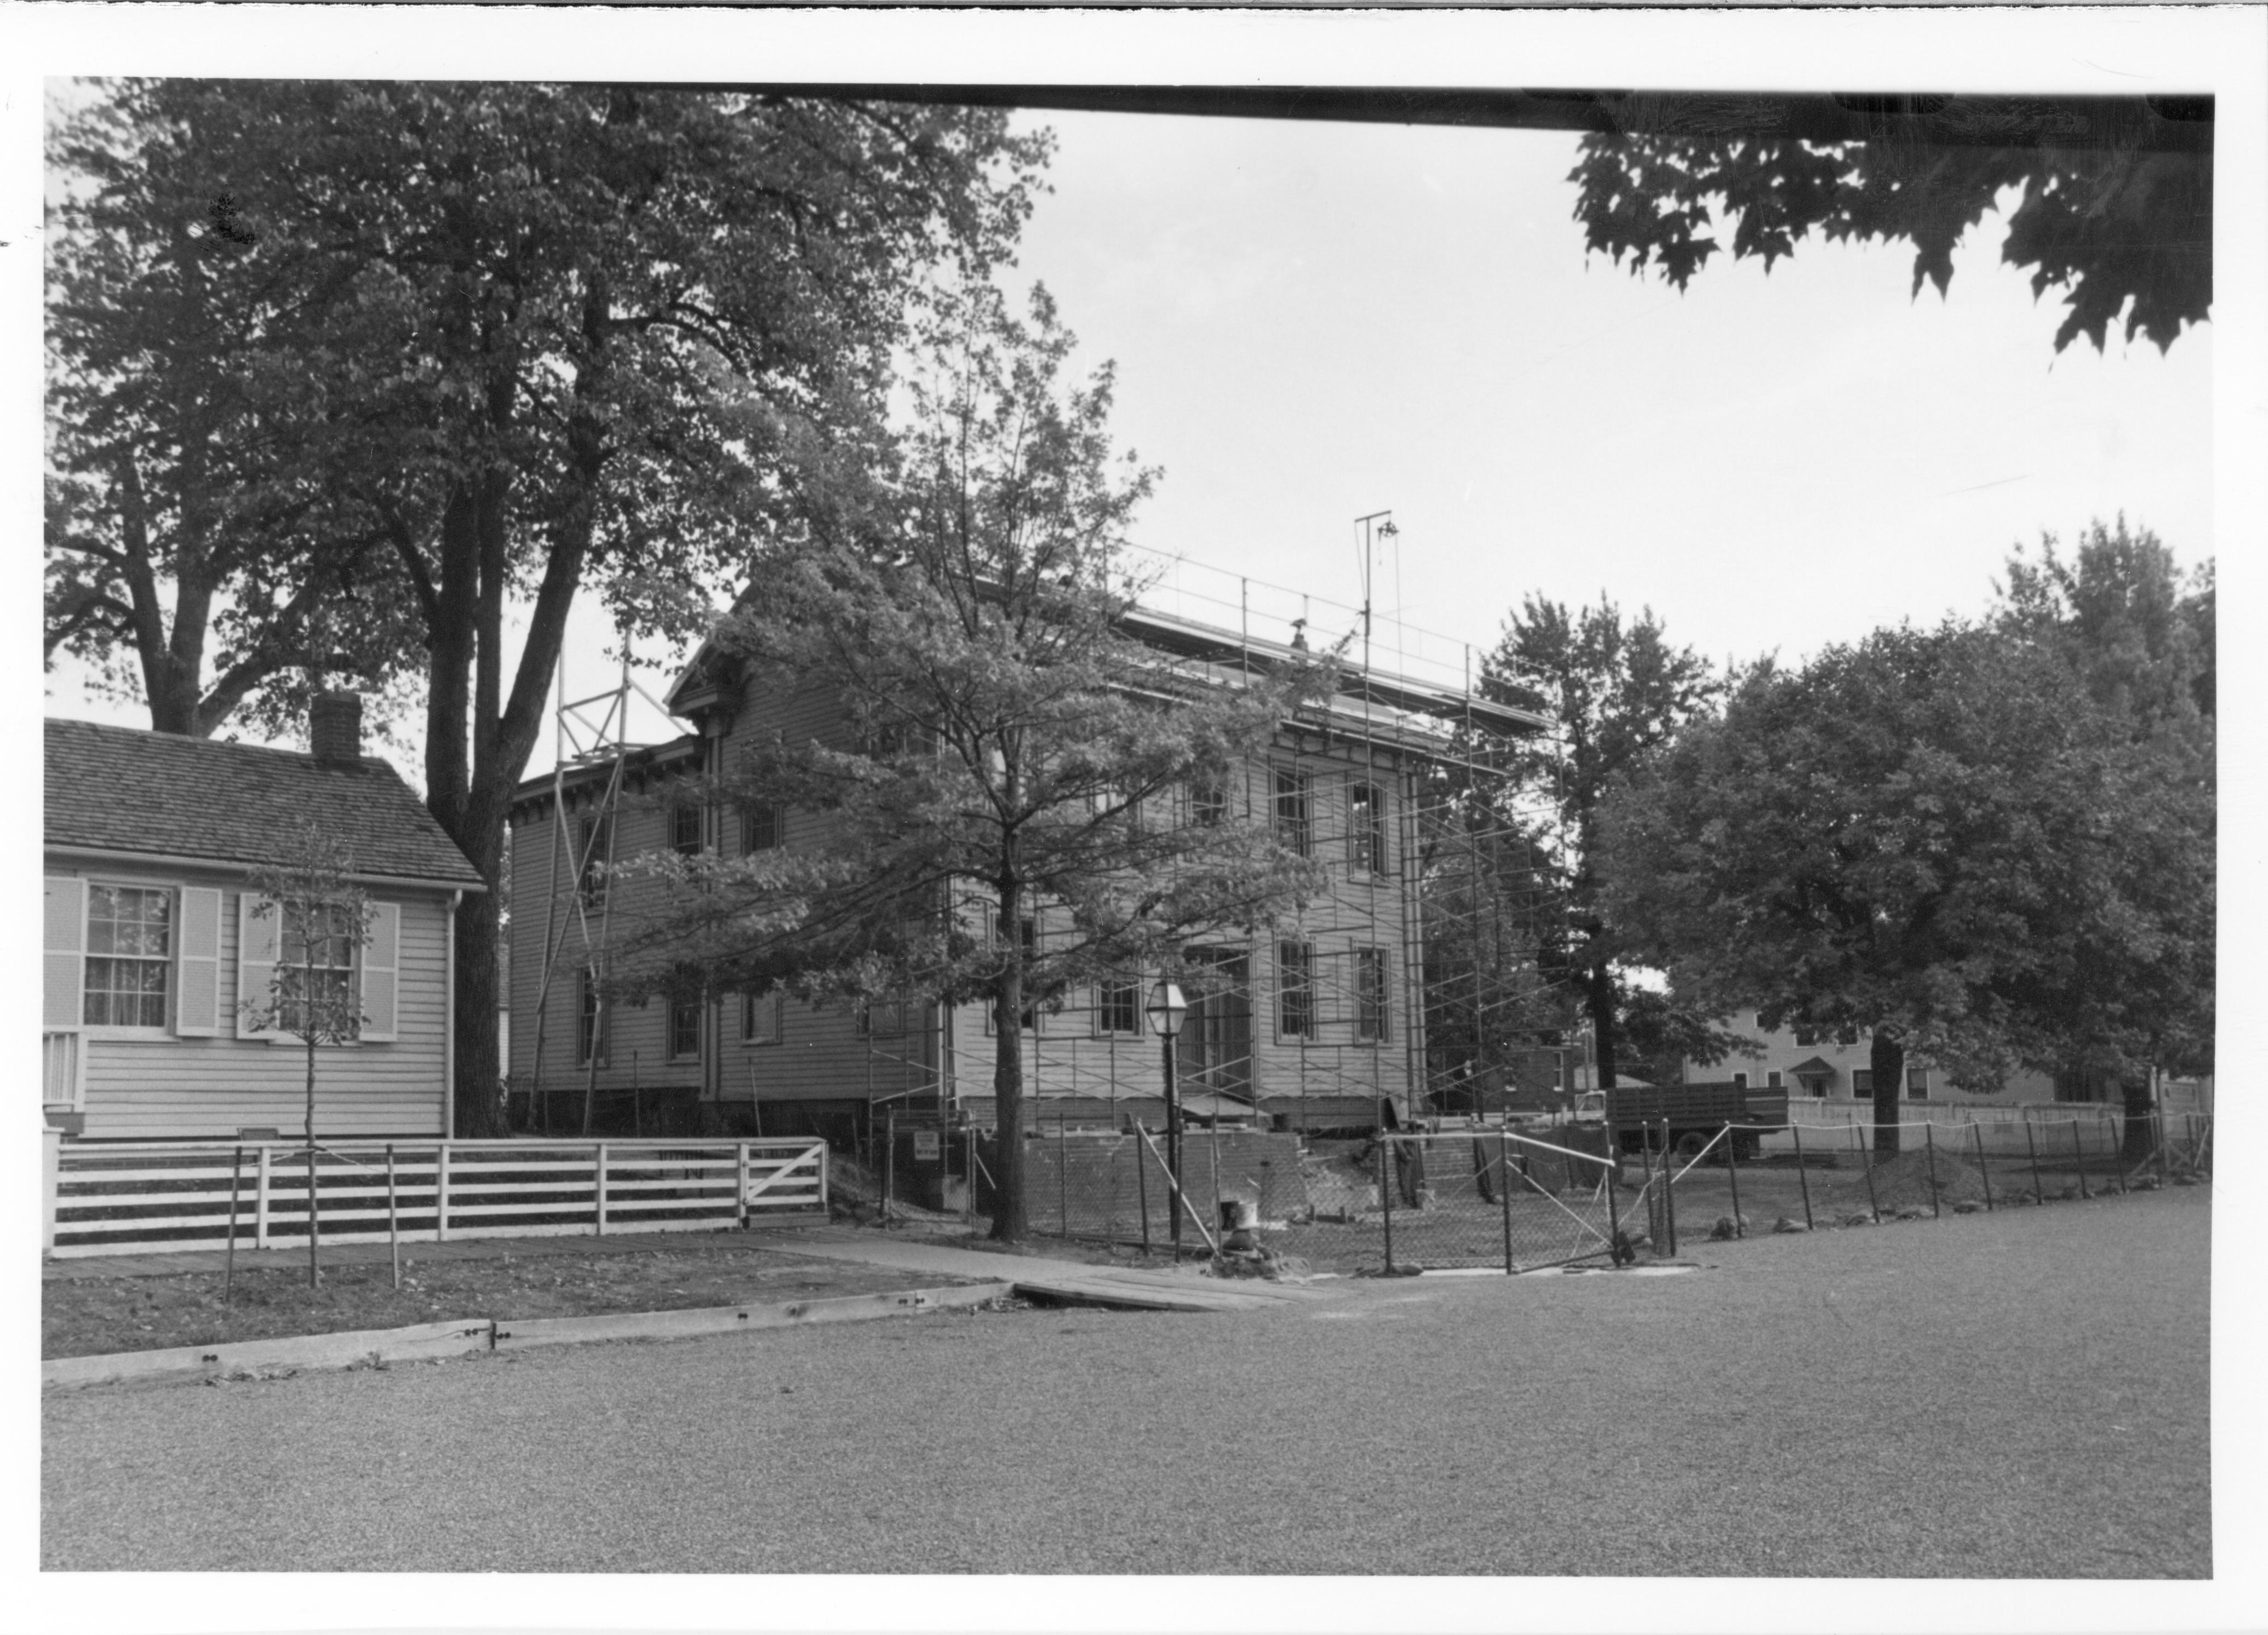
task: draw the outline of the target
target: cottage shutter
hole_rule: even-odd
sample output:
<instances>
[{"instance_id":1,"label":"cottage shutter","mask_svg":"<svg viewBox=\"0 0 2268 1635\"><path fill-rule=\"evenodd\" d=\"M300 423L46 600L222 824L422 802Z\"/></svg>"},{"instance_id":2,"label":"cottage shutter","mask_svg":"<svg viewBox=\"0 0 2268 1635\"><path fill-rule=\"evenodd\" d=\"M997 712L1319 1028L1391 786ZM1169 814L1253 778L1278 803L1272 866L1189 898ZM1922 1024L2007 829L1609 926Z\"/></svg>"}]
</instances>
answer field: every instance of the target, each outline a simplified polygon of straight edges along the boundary
<instances>
[{"instance_id":1,"label":"cottage shutter","mask_svg":"<svg viewBox=\"0 0 2268 1635\"><path fill-rule=\"evenodd\" d=\"M219 930L222 895L217 889L185 887L181 891L177 944L178 995L174 1032L181 1036L212 1036L218 1032L218 990Z\"/></svg>"},{"instance_id":2,"label":"cottage shutter","mask_svg":"<svg viewBox=\"0 0 2268 1635\"><path fill-rule=\"evenodd\" d=\"M394 902L372 902L367 941L358 952L359 1006L363 1018L358 1037L364 1042L389 1042L398 1040L398 976L401 905Z\"/></svg>"},{"instance_id":3,"label":"cottage shutter","mask_svg":"<svg viewBox=\"0 0 2268 1635\"><path fill-rule=\"evenodd\" d=\"M84 1023L83 997L85 911L85 881L73 877L48 877L45 881L43 994L43 1028L77 1030Z\"/></svg>"},{"instance_id":4,"label":"cottage shutter","mask_svg":"<svg viewBox=\"0 0 2268 1635\"><path fill-rule=\"evenodd\" d=\"M1317 949L1313 958L1315 1014L1319 1033L1325 1028L1351 1027L1357 1014L1356 991L1358 961L1351 948Z\"/></svg>"},{"instance_id":5,"label":"cottage shutter","mask_svg":"<svg viewBox=\"0 0 2268 1635\"><path fill-rule=\"evenodd\" d=\"M239 932L235 1032L238 1038L279 1040L288 1036L269 1024L273 1019L268 1013L274 1004L273 980L278 954L281 924L280 910L271 908L263 915L254 912L269 900L248 890L239 895Z\"/></svg>"}]
</instances>

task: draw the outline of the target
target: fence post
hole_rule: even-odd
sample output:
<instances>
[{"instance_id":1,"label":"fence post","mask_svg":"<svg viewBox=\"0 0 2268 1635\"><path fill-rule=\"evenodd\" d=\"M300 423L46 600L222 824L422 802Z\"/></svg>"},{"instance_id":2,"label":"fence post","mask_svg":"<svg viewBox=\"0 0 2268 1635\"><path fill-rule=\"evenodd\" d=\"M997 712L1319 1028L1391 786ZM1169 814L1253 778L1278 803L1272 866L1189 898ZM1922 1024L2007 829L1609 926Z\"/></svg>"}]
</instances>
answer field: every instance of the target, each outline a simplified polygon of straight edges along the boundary
<instances>
[{"instance_id":1,"label":"fence post","mask_svg":"<svg viewBox=\"0 0 2268 1635\"><path fill-rule=\"evenodd\" d=\"M1813 1229L1815 1226L1808 1183L1808 1175L1801 1144L1800 1123L1791 1120L1789 1128L1793 1137L1807 1230Z\"/></svg>"},{"instance_id":2,"label":"fence post","mask_svg":"<svg viewBox=\"0 0 2268 1635\"><path fill-rule=\"evenodd\" d=\"M1377 1145L1380 1196L1382 1212L1384 1266L1388 1276L1395 1270L1392 1241L1392 1197L1397 1180L1395 1173L1396 1157L1390 1139L1381 1127Z\"/></svg>"},{"instance_id":3,"label":"fence post","mask_svg":"<svg viewBox=\"0 0 2268 1635\"><path fill-rule=\"evenodd\" d=\"M2034 1204L2043 1205L2046 1201L2043 1185L2039 1168L2035 1127L2028 1108L2023 1114L2029 1164L2034 1182Z\"/></svg>"},{"instance_id":4,"label":"fence post","mask_svg":"<svg viewBox=\"0 0 2268 1635\"><path fill-rule=\"evenodd\" d=\"M233 1150L226 1248L225 1261L224 1307L232 1304L235 1240L241 1175L242 1149L239 1144Z\"/></svg>"},{"instance_id":5,"label":"fence post","mask_svg":"<svg viewBox=\"0 0 2268 1635\"><path fill-rule=\"evenodd\" d=\"M2079 1119L2074 1117L2069 1121L2073 1133L2074 1153L2078 1170L2080 1189L2082 1200L2091 1200L2091 1193L2088 1186L2085 1155Z\"/></svg>"},{"instance_id":6,"label":"fence post","mask_svg":"<svg viewBox=\"0 0 2268 1635\"><path fill-rule=\"evenodd\" d=\"M401 1267L395 1169L394 1144L387 1143L385 1149L387 1178L387 1192L393 1286L397 1292L401 1286Z\"/></svg>"},{"instance_id":7,"label":"fence post","mask_svg":"<svg viewBox=\"0 0 2268 1635\"><path fill-rule=\"evenodd\" d=\"M736 1192L735 1216L740 1229L747 1230L749 1223L750 1145L744 1138L736 1143Z\"/></svg>"},{"instance_id":8,"label":"fence post","mask_svg":"<svg viewBox=\"0 0 2268 1635\"><path fill-rule=\"evenodd\" d=\"M271 1149L263 1144L260 1148L255 1179L254 1248L263 1248L269 1246L271 1162Z\"/></svg>"},{"instance_id":9,"label":"fence post","mask_svg":"<svg viewBox=\"0 0 2268 1635\"><path fill-rule=\"evenodd\" d=\"M1152 1251L1150 1220L1147 1206L1145 1167L1141 1164L1143 1138L1139 1137L1132 1151L1138 1182L1138 1202L1141 1220L1142 1251L1146 1261ZM1137 1119L1136 1129L1141 1129Z\"/></svg>"},{"instance_id":10,"label":"fence post","mask_svg":"<svg viewBox=\"0 0 2268 1635\"><path fill-rule=\"evenodd\" d=\"M2114 1122L2107 1113L2104 1121L2110 1125L2110 1138L2111 1152L2114 1155L2112 1171L2114 1182L2120 1195L2124 1196L2127 1191L2124 1158L2124 1122L2122 1116Z\"/></svg>"},{"instance_id":11,"label":"fence post","mask_svg":"<svg viewBox=\"0 0 2268 1635\"><path fill-rule=\"evenodd\" d=\"M62 1133L59 1130L48 1129L42 1131L42 1250L50 1250L54 1248L58 1205Z\"/></svg>"},{"instance_id":12,"label":"fence post","mask_svg":"<svg viewBox=\"0 0 2268 1635\"><path fill-rule=\"evenodd\" d=\"M1731 1204L1736 1240L1745 1235L1739 1198L1737 1165L1737 1133L1728 1123L1725 1127L1726 1151Z\"/></svg>"},{"instance_id":13,"label":"fence post","mask_svg":"<svg viewBox=\"0 0 2268 1635\"><path fill-rule=\"evenodd\" d=\"M602 1141L594 1148L594 1235L604 1236L606 1230L608 1198L608 1146Z\"/></svg>"},{"instance_id":14,"label":"fence post","mask_svg":"<svg viewBox=\"0 0 2268 1635\"><path fill-rule=\"evenodd\" d=\"M2154 1154L2160 1185L2162 1189L2169 1182L2165 1153L2165 1119L2161 1106L2153 1110L2153 1137Z\"/></svg>"},{"instance_id":15,"label":"fence post","mask_svg":"<svg viewBox=\"0 0 2268 1635\"><path fill-rule=\"evenodd\" d=\"M1859 1153L1869 1200L1870 1216L1874 1224L1880 1224L1878 1195L1872 1173L1871 1153L1862 1128L1855 1120L1852 1126L1854 1137L1854 1144Z\"/></svg>"},{"instance_id":16,"label":"fence post","mask_svg":"<svg viewBox=\"0 0 2268 1635\"><path fill-rule=\"evenodd\" d=\"M1925 1120L1926 1165L1932 1201L1933 1218L1941 1219L1941 1208L1939 1194L1939 1186L1934 1164L1933 1121Z\"/></svg>"},{"instance_id":17,"label":"fence post","mask_svg":"<svg viewBox=\"0 0 2268 1635\"><path fill-rule=\"evenodd\" d=\"M1972 1121L1971 1127L1975 1140L1979 1174L1984 1190L1984 1201L1987 1212L1993 1212L1994 1205L1991 1186L1989 1167L1986 1158L1981 1123Z\"/></svg>"},{"instance_id":18,"label":"fence post","mask_svg":"<svg viewBox=\"0 0 2268 1635\"><path fill-rule=\"evenodd\" d=\"M447 1241L449 1231L449 1201L452 1149L446 1141L437 1145L435 1203L436 1212L436 1241Z\"/></svg>"},{"instance_id":19,"label":"fence post","mask_svg":"<svg viewBox=\"0 0 2268 1635\"><path fill-rule=\"evenodd\" d=\"M1674 1258L1677 1253L1677 1230L1675 1212L1675 1175L1671 1126L1668 1119L1664 1116L1661 1123L1664 1187L1665 1219L1669 1254Z\"/></svg>"},{"instance_id":20,"label":"fence post","mask_svg":"<svg viewBox=\"0 0 2268 1635\"><path fill-rule=\"evenodd\" d=\"M1619 1160L1618 1136L1611 1124L1605 1126L1606 1163L1604 1183L1609 1215L1609 1239L1610 1246L1622 1235L1619 1222L1617 1188Z\"/></svg>"},{"instance_id":21,"label":"fence post","mask_svg":"<svg viewBox=\"0 0 2268 1635\"><path fill-rule=\"evenodd\" d=\"M1512 1229L1512 1205L1511 1167L1512 1141L1509 1134L1499 1134L1498 1141L1497 1186L1501 1204L1506 1274L1512 1275L1514 1270Z\"/></svg>"}]
</instances>

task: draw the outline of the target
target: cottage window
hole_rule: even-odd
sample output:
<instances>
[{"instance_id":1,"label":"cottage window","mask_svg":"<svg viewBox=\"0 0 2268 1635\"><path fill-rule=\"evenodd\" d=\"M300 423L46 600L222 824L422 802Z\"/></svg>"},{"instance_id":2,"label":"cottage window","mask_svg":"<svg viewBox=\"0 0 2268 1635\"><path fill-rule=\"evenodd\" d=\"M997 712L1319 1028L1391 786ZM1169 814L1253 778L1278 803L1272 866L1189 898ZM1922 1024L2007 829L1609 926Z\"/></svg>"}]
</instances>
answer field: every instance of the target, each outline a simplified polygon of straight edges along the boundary
<instances>
[{"instance_id":1,"label":"cottage window","mask_svg":"<svg viewBox=\"0 0 2268 1635\"><path fill-rule=\"evenodd\" d=\"M165 1027L173 946L173 894L168 890L92 884L88 889L83 1019L87 1026Z\"/></svg>"},{"instance_id":2,"label":"cottage window","mask_svg":"<svg viewBox=\"0 0 2268 1635\"><path fill-rule=\"evenodd\" d=\"M703 810L700 805L688 800L677 803L671 809L671 843L674 849L681 855L696 855L703 849L704 838Z\"/></svg>"},{"instance_id":3,"label":"cottage window","mask_svg":"<svg viewBox=\"0 0 2268 1635\"><path fill-rule=\"evenodd\" d=\"M1919 1068L1909 1068L1906 1074L1907 1094L1910 1100L1926 1100L1929 1096L1929 1077L1926 1070Z\"/></svg>"},{"instance_id":4,"label":"cottage window","mask_svg":"<svg viewBox=\"0 0 2268 1635\"><path fill-rule=\"evenodd\" d=\"M1870 1069L1856 1069L1852 1072L1852 1094L1854 1098L1871 1098L1873 1092L1873 1075Z\"/></svg>"},{"instance_id":5,"label":"cottage window","mask_svg":"<svg viewBox=\"0 0 2268 1635\"><path fill-rule=\"evenodd\" d=\"M1370 946L1356 949L1357 1038L1359 1042L1380 1043L1389 1039L1389 1011L1385 950Z\"/></svg>"},{"instance_id":6,"label":"cottage window","mask_svg":"<svg viewBox=\"0 0 2268 1635\"><path fill-rule=\"evenodd\" d=\"M593 973L587 968L580 972L576 1059L578 1065L589 1064L601 1043L600 1023L601 1003ZM602 1065L605 1057L601 1049L598 1058Z\"/></svg>"},{"instance_id":7,"label":"cottage window","mask_svg":"<svg viewBox=\"0 0 2268 1635\"><path fill-rule=\"evenodd\" d=\"M1349 821L1351 863L1357 873L1385 874L1388 857L1384 789L1369 782L1355 782L1349 786Z\"/></svg>"},{"instance_id":8,"label":"cottage window","mask_svg":"<svg viewBox=\"0 0 2268 1635\"><path fill-rule=\"evenodd\" d=\"M762 995L744 994L742 1000L742 1039L749 1044L773 1045L781 1043L783 1036L783 1005L781 993L777 990Z\"/></svg>"},{"instance_id":9,"label":"cottage window","mask_svg":"<svg viewBox=\"0 0 2268 1635\"><path fill-rule=\"evenodd\" d=\"M747 854L775 849L780 845L780 823L777 809L770 805L753 805L743 808L741 822L742 851Z\"/></svg>"},{"instance_id":10,"label":"cottage window","mask_svg":"<svg viewBox=\"0 0 2268 1635\"><path fill-rule=\"evenodd\" d=\"M1274 827L1277 842L1288 851L1303 857L1308 855L1310 847L1310 790L1307 777L1297 772L1279 770L1274 776Z\"/></svg>"},{"instance_id":11,"label":"cottage window","mask_svg":"<svg viewBox=\"0 0 2268 1635\"><path fill-rule=\"evenodd\" d=\"M1095 1030L1099 1035L1133 1035L1140 1032L1140 983L1134 982L1111 980L1098 984Z\"/></svg>"},{"instance_id":12,"label":"cottage window","mask_svg":"<svg viewBox=\"0 0 2268 1635\"><path fill-rule=\"evenodd\" d=\"M582 816L578 828L578 890L585 904L594 907L604 903L605 884L601 872L607 864L610 840L610 822L593 813Z\"/></svg>"},{"instance_id":13,"label":"cottage window","mask_svg":"<svg viewBox=\"0 0 2268 1635\"><path fill-rule=\"evenodd\" d=\"M1315 1020L1312 943L1287 940L1278 944L1278 1034L1285 1037L1306 1039L1314 1037Z\"/></svg>"},{"instance_id":14,"label":"cottage window","mask_svg":"<svg viewBox=\"0 0 2268 1635\"><path fill-rule=\"evenodd\" d=\"M325 917L325 930L310 941L288 923L280 924L277 1031L303 1037L312 1031L320 1035L351 1038L360 1032L355 982L356 946L351 910L339 910ZM279 921L297 917L278 910Z\"/></svg>"},{"instance_id":15,"label":"cottage window","mask_svg":"<svg viewBox=\"0 0 2268 1635\"><path fill-rule=\"evenodd\" d=\"M1225 777L1218 769L1201 772L1194 778L1189 787L1190 817L1195 825L1216 828L1225 822L1228 814L1228 792Z\"/></svg>"},{"instance_id":16,"label":"cottage window","mask_svg":"<svg viewBox=\"0 0 2268 1635\"><path fill-rule=\"evenodd\" d=\"M668 1057L672 1060L698 1059L701 1056L703 1006L698 997L673 1001L668 1010Z\"/></svg>"}]
</instances>

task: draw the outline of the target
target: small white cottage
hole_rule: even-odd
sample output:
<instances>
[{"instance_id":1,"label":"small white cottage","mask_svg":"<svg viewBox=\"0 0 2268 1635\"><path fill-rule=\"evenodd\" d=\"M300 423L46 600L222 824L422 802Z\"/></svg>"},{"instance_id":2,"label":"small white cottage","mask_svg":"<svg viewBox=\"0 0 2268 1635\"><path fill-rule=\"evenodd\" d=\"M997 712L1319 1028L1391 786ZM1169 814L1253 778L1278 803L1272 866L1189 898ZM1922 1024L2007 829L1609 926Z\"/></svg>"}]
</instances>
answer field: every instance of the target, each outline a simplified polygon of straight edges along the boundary
<instances>
[{"instance_id":1,"label":"small white cottage","mask_svg":"<svg viewBox=\"0 0 2268 1635\"><path fill-rule=\"evenodd\" d=\"M276 954L276 917L254 917L249 872L276 861L276 846L302 818L312 818L342 840L376 910L370 943L347 955L364 1021L356 1040L324 1049L316 1107L317 1132L336 1139L449 1135L454 910L465 893L485 889L478 874L389 763L360 754L361 703L352 694L328 693L316 702L307 754L55 718L45 722L43 1097L47 1127L73 1139L234 1138L295 1132L303 1125L305 1064L298 1039L259 1027L239 1001L263 998Z\"/></svg>"}]
</instances>

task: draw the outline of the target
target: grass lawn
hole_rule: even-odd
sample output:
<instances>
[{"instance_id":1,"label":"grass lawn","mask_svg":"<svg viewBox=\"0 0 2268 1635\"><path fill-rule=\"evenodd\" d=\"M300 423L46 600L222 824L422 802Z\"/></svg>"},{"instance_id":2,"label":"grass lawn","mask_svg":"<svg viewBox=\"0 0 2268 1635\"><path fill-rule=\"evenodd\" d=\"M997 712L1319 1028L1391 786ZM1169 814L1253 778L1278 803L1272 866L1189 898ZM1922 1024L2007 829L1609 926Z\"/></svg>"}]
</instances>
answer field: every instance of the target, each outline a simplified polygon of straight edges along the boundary
<instances>
[{"instance_id":1,"label":"grass lawn","mask_svg":"<svg viewBox=\"0 0 2268 1635\"><path fill-rule=\"evenodd\" d=\"M238 1270L232 1304L224 1306L221 1273L50 1279L42 1285L42 1358L80 1356L486 1317L523 1319L828 1298L932 1285L954 1280L802 1257L770 1249L734 1248L607 1254L505 1254L490 1258L419 1261L407 1254L400 1291L385 1263L327 1265L320 1288L309 1288L304 1264Z\"/></svg>"}]
</instances>

